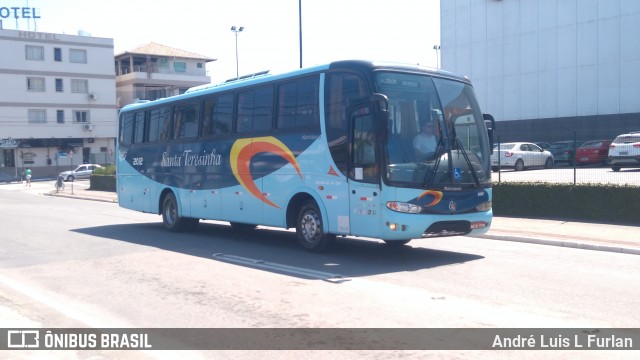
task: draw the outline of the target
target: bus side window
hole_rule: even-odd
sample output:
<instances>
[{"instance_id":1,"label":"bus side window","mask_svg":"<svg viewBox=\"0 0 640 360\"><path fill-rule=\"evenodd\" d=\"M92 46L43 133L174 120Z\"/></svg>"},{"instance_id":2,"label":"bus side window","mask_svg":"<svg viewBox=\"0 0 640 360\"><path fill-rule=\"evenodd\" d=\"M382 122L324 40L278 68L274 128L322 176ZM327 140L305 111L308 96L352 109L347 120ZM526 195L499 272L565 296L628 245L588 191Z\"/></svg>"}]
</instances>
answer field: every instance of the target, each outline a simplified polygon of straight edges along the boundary
<instances>
[{"instance_id":1,"label":"bus side window","mask_svg":"<svg viewBox=\"0 0 640 360\"><path fill-rule=\"evenodd\" d=\"M370 109L369 107L361 107L352 113L353 129L352 141L353 146L352 157L351 178L360 181L370 183L377 183L378 173L378 169L375 152L375 141L373 121Z\"/></svg>"},{"instance_id":2,"label":"bus side window","mask_svg":"<svg viewBox=\"0 0 640 360\"><path fill-rule=\"evenodd\" d=\"M205 99L203 106L203 111L202 134L204 136L227 134L231 132L232 117L233 111L233 95L224 95L219 97Z\"/></svg>"},{"instance_id":3,"label":"bus side window","mask_svg":"<svg viewBox=\"0 0 640 360\"><path fill-rule=\"evenodd\" d=\"M136 114L135 118L135 122L134 137L133 143L137 144L145 142L144 141L145 137L145 119L146 111L138 111Z\"/></svg>"},{"instance_id":4,"label":"bus side window","mask_svg":"<svg viewBox=\"0 0 640 360\"><path fill-rule=\"evenodd\" d=\"M329 144L330 152L334 161L342 173L346 174L348 166L348 132L349 126L347 112L349 106L354 100L364 98L367 91L364 80L360 76L350 73L330 73L326 75L325 98L324 110L326 115L326 123L327 139Z\"/></svg>"},{"instance_id":5,"label":"bus side window","mask_svg":"<svg viewBox=\"0 0 640 360\"><path fill-rule=\"evenodd\" d=\"M227 134L231 133L232 126L232 122L233 110L234 99L233 95L224 95L219 98L216 106L213 112L213 128L214 134Z\"/></svg>"},{"instance_id":6,"label":"bus side window","mask_svg":"<svg viewBox=\"0 0 640 360\"><path fill-rule=\"evenodd\" d=\"M133 136L134 114L132 113L123 113L120 118L121 123L120 144L125 145L131 145Z\"/></svg>"},{"instance_id":7,"label":"bus side window","mask_svg":"<svg viewBox=\"0 0 640 360\"><path fill-rule=\"evenodd\" d=\"M174 139L183 138L192 138L198 135L199 105L198 103L190 103L188 104L176 105L174 109L174 130L173 135Z\"/></svg>"},{"instance_id":8,"label":"bus side window","mask_svg":"<svg viewBox=\"0 0 640 360\"><path fill-rule=\"evenodd\" d=\"M318 76L313 76L281 84L278 86L277 125L277 129L298 128L310 128L319 129L319 116L318 92L319 82Z\"/></svg>"},{"instance_id":9,"label":"bus side window","mask_svg":"<svg viewBox=\"0 0 640 360\"><path fill-rule=\"evenodd\" d=\"M240 93L238 97L238 112L236 128L236 132L241 133L255 131L262 131L272 129L273 107L273 87L270 85L256 88L256 89Z\"/></svg>"},{"instance_id":10,"label":"bus side window","mask_svg":"<svg viewBox=\"0 0 640 360\"><path fill-rule=\"evenodd\" d=\"M160 133L159 126L160 126L159 119L159 109L153 109L149 111L149 121L148 130L147 141L152 142L157 141L159 137L159 131Z\"/></svg>"},{"instance_id":11,"label":"bus side window","mask_svg":"<svg viewBox=\"0 0 640 360\"><path fill-rule=\"evenodd\" d=\"M168 107L163 107L159 109L159 133L158 140L165 141L169 140L170 136L171 128L171 109Z\"/></svg>"},{"instance_id":12,"label":"bus side window","mask_svg":"<svg viewBox=\"0 0 640 360\"><path fill-rule=\"evenodd\" d=\"M202 136L208 136L214 134L213 125L213 112L215 105L217 101L217 98L208 98L203 101L202 118Z\"/></svg>"}]
</instances>

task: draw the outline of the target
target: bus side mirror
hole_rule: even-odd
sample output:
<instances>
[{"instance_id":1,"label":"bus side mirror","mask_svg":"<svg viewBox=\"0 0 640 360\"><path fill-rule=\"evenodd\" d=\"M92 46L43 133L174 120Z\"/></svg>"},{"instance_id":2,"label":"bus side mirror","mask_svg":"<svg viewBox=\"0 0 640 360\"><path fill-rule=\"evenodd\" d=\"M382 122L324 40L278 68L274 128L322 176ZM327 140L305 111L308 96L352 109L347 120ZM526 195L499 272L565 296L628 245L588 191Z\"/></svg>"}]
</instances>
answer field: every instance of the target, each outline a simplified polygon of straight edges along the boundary
<instances>
[{"instance_id":1,"label":"bus side mirror","mask_svg":"<svg viewBox=\"0 0 640 360\"><path fill-rule=\"evenodd\" d=\"M373 93L370 100L373 105L374 105L374 109L378 111L388 112L389 105L388 104L388 98L386 95L378 93Z\"/></svg>"},{"instance_id":2,"label":"bus side mirror","mask_svg":"<svg viewBox=\"0 0 640 360\"><path fill-rule=\"evenodd\" d=\"M378 93L372 93L370 100L373 106L376 117L375 121L376 127L376 133L379 140L387 139L388 123L389 115L388 111L389 109L388 98L386 95Z\"/></svg>"},{"instance_id":3,"label":"bus side mirror","mask_svg":"<svg viewBox=\"0 0 640 360\"><path fill-rule=\"evenodd\" d=\"M489 114L483 114L483 118L486 126L490 144L490 153L493 154L494 142L495 120L493 116Z\"/></svg>"}]
</instances>

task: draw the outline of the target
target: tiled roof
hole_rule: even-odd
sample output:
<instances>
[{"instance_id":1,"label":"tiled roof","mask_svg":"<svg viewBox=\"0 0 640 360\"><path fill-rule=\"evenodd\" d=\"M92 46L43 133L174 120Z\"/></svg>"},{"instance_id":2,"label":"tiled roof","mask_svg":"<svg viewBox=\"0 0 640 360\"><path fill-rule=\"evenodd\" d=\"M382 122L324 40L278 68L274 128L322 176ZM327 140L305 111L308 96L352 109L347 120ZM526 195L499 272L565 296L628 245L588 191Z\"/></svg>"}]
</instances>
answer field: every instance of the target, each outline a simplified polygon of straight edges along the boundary
<instances>
[{"instance_id":1,"label":"tiled roof","mask_svg":"<svg viewBox=\"0 0 640 360\"><path fill-rule=\"evenodd\" d=\"M216 61L217 59L212 58L191 52L186 51L167 46L153 42L147 44L139 46L116 56L117 57L127 54L150 55L170 57L195 59L204 60L208 62L212 61Z\"/></svg>"}]
</instances>

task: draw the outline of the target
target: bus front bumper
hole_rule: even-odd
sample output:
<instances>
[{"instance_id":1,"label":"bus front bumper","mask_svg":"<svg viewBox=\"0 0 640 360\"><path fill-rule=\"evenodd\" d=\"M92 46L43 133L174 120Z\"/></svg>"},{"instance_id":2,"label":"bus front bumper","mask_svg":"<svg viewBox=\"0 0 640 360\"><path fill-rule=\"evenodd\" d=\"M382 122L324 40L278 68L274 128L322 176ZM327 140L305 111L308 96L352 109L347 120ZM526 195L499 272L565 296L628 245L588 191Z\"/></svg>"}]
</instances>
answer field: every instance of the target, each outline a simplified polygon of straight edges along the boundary
<instances>
[{"instance_id":1,"label":"bus front bumper","mask_svg":"<svg viewBox=\"0 0 640 360\"><path fill-rule=\"evenodd\" d=\"M418 214L412 215L402 214L401 216L391 211L386 214L382 230L381 238L387 240L401 240L421 238L427 238L451 236L478 235L485 233L489 230L492 218L492 211L482 212L472 214L450 215L432 215Z\"/></svg>"}]
</instances>

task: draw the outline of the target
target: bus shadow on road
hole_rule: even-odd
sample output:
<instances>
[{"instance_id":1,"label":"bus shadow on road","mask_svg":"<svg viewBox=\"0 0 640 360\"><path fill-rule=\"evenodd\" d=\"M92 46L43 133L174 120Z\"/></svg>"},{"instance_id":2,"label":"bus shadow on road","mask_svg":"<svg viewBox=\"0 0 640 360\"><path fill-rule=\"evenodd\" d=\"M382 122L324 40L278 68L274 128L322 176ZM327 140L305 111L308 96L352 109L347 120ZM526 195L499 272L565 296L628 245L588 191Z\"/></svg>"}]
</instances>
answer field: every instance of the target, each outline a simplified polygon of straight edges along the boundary
<instances>
[{"instance_id":1,"label":"bus shadow on road","mask_svg":"<svg viewBox=\"0 0 640 360\"><path fill-rule=\"evenodd\" d=\"M305 251L296 240L295 232L281 229L259 227L253 230L241 230L233 229L228 225L202 221L194 232L186 233L173 233L166 231L160 223L122 224L83 228L72 230L82 234L158 248L164 250L238 265L300 278L326 280L339 283L351 278L398 272L414 271L461 264L482 259L481 255L416 247L421 241L428 242L428 239L417 239L405 246L393 247L376 240L347 237L338 237L332 249L323 253L313 253Z\"/></svg>"}]
</instances>

